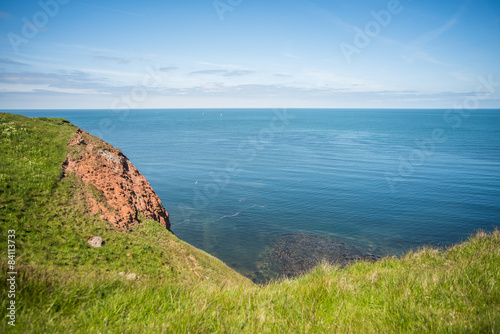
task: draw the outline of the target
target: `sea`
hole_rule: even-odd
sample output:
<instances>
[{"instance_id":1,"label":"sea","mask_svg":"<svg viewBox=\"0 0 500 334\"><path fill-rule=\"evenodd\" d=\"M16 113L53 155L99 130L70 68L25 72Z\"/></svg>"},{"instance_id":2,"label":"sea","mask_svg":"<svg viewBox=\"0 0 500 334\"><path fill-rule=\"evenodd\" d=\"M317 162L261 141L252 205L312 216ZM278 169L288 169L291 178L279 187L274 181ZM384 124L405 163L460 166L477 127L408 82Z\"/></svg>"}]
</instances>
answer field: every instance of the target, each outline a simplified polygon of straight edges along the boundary
<instances>
[{"instance_id":1,"label":"sea","mask_svg":"<svg viewBox=\"0 0 500 334\"><path fill-rule=\"evenodd\" d=\"M301 235L351 246L363 253L377 256L398 255L426 246L445 247L464 240L477 230L492 231L500 222L500 110L383 109L148 109L144 110L3 110L28 116L62 117L120 149L149 181L169 213L172 231L181 239L217 257L236 270L256 281L263 281L281 275L268 259L277 242Z\"/></svg>"}]
</instances>

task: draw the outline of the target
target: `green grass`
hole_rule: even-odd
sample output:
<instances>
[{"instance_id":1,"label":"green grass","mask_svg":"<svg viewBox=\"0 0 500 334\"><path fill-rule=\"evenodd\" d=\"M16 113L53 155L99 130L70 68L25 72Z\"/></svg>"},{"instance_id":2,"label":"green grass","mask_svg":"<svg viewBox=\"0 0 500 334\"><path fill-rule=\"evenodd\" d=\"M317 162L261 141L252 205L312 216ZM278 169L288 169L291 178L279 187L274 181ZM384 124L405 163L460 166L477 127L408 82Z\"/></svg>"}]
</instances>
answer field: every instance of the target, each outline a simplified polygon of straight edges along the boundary
<instances>
[{"instance_id":1,"label":"green grass","mask_svg":"<svg viewBox=\"0 0 500 334\"><path fill-rule=\"evenodd\" d=\"M467 241L445 250L427 248L408 253L403 258L385 258L375 263L359 262L345 268L324 264L297 278L272 282L262 286L254 285L216 259L181 241L157 223L145 220L131 231L119 231L96 217L85 214L85 186L74 177L60 178L60 165L65 157L66 144L76 129L60 120L32 120L0 113L0 130L10 122L20 122L14 126L25 127L28 134L4 142L6 135L2 130L1 173L9 182L1 183L2 228L1 243L6 246L7 229L15 228L17 240L22 247L18 249L16 311L16 327L9 326L6 319L8 298L6 289L2 289L0 301L0 331L23 333L345 333L500 333L500 232L478 233ZM40 183L25 185L25 180L33 180L28 164L19 162L24 156L23 151L5 145L39 146L44 154L34 153L28 159L37 159ZM102 248L90 248L85 242L91 235L101 235L106 242ZM59 133L59 141L45 141L36 131L53 131ZM4 250L0 262L0 280L7 280L7 258ZM119 272L134 272L140 276L140 280L128 281ZM58 147L48 151L42 145ZM30 143L35 137L39 144ZM4 208L10 215L3 215Z\"/></svg>"},{"instance_id":2,"label":"green grass","mask_svg":"<svg viewBox=\"0 0 500 334\"><path fill-rule=\"evenodd\" d=\"M360 262L343 269L325 264L298 278L275 282L262 286L242 285L230 286L207 280L186 283L173 281L168 278L153 277L130 282L118 276L111 277L102 271L85 277L76 277L67 272L63 274L27 265L19 267L18 321L15 327L18 332L54 332L97 333L148 332L185 333L278 333L282 332L301 333L347 333L416 332L439 333L449 332L496 333L500 328L500 298L498 282L500 275L500 231L489 234L478 234L469 240L446 251L427 249L408 254L402 259L388 258L376 263ZM5 280L6 264L2 262L1 279ZM4 301L0 308L4 313L7 305Z\"/></svg>"},{"instance_id":3,"label":"green grass","mask_svg":"<svg viewBox=\"0 0 500 334\"><path fill-rule=\"evenodd\" d=\"M14 220L25 220L24 212L37 202L46 198L56 185L61 173L61 162L65 160L67 140L77 128L60 119L33 119L29 121L22 117L0 113L0 206L3 212L2 217L2 223L7 219Z\"/></svg>"}]
</instances>

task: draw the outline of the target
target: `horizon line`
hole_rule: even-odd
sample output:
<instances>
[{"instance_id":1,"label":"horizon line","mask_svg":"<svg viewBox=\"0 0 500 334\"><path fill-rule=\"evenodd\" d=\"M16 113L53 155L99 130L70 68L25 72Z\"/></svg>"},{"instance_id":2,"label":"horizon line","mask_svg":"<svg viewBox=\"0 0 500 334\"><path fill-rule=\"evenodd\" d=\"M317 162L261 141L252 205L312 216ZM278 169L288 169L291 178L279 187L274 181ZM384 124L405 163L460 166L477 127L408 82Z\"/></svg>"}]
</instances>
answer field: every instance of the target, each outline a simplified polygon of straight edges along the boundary
<instances>
[{"instance_id":1,"label":"horizon line","mask_svg":"<svg viewBox=\"0 0 500 334\"><path fill-rule=\"evenodd\" d=\"M220 110L262 110L277 109L298 110L302 109L315 110L444 110L457 109L452 107L448 108L431 108L427 107L419 108L418 107L412 108L407 108L389 107L387 108L379 107L372 108L340 107L266 107L251 108L239 107L203 107L199 108L187 107L170 107L168 108L136 108L124 109L102 108L10 108L6 109L0 108L0 112L9 111L57 111L74 110L76 111L81 110L110 111L123 111L146 110ZM487 108L464 109L469 111L480 110L500 110L500 105L499 107Z\"/></svg>"}]
</instances>

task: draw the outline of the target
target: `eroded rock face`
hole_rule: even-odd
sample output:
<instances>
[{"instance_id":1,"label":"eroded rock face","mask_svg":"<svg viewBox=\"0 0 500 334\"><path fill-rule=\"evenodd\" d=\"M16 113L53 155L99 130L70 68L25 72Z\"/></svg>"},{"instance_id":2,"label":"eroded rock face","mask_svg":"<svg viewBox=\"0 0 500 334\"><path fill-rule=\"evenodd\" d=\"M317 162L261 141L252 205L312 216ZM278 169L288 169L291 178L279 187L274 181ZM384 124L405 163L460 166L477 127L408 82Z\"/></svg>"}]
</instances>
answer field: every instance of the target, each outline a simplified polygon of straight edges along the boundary
<instances>
[{"instance_id":1,"label":"eroded rock face","mask_svg":"<svg viewBox=\"0 0 500 334\"><path fill-rule=\"evenodd\" d=\"M65 173L73 173L85 183L95 187L88 193L87 201L91 214L99 214L101 218L106 220L118 227L126 228L140 223L139 216L159 221L165 228L170 229L169 217L160 200L145 177L140 173L120 151L109 144L79 129L69 144L70 152L63 167Z\"/></svg>"}]
</instances>

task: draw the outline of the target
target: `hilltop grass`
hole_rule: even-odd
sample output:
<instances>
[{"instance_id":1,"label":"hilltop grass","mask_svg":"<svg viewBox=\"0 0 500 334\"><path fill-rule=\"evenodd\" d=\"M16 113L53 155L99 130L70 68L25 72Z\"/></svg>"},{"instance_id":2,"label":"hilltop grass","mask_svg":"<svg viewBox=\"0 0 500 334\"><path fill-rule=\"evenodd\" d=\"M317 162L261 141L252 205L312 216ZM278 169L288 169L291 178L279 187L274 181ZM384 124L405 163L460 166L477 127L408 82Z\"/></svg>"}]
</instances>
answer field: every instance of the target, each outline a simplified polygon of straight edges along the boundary
<instances>
[{"instance_id":1,"label":"hilltop grass","mask_svg":"<svg viewBox=\"0 0 500 334\"><path fill-rule=\"evenodd\" d=\"M72 175L61 179L61 165L66 155L66 147L76 128L60 119L32 119L0 113L0 243L5 245L0 262L0 280L6 282L8 272L6 250L7 230L15 228L17 253L16 327L8 326L7 309L7 289L2 289L0 301L0 331L23 333L131 333L139 332L166 333L400 333L420 332L435 333L498 333L500 329L500 232L478 233L465 242L445 250L427 248L408 253L402 258L385 258L375 263L361 262L342 268L324 263L308 273L297 278L275 281L263 286L254 285L218 260L183 242L155 222L146 220L129 231L118 230L108 223L86 213L84 194L90 190ZM86 242L92 235L101 235L106 242L102 248L91 248ZM129 281L118 272L133 272L140 276L139 280Z\"/></svg>"}]
</instances>

